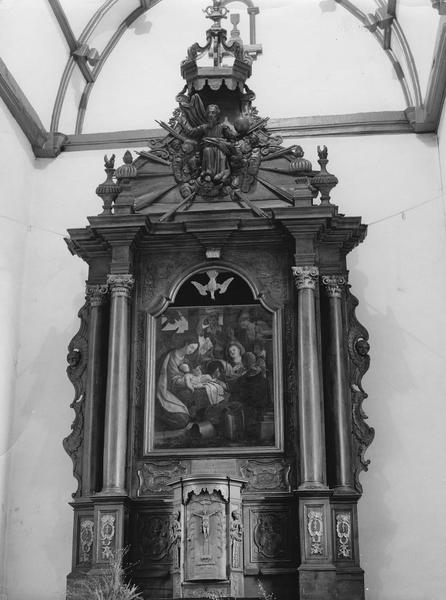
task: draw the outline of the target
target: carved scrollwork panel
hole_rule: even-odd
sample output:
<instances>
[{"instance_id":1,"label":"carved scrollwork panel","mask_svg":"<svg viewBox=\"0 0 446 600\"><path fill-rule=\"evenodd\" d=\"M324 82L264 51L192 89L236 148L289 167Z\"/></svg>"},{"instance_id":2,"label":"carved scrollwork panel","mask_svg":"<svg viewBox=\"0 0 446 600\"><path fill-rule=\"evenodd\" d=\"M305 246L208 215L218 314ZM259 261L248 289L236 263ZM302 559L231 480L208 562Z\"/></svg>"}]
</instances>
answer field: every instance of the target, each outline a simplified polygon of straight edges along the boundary
<instances>
[{"instance_id":1,"label":"carved scrollwork panel","mask_svg":"<svg viewBox=\"0 0 446 600\"><path fill-rule=\"evenodd\" d=\"M268 459L249 459L240 467L241 475L248 481L245 485L245 491L253 492L278 491L289 491L290 487L289 480L289 476L290 466L284 460Z\"/></svg>"},{"instance_id":2,"label":"carved scrollwork panel","mask_svg":"<svg viewBox=\"0 0 446 600\"><path fill-rule=\"evenodd\" d=\"M141 463L138 468L139 487L137 493L138 496L144 496L162 494L171 494L172 492L168 484L172 481L188 473L188 469L186 465L180 461L176 460L154 460Z\"/></svg>"},{"instance_id":3,"label":"carved scrollwork panel","mask_svg":"<svg viewBox=\"0 0 446 600\"><path fill-rule=\"evenodd\" d=\"M366 422L367 416L362 407L363 401L368 397L362 386L362 378L369 368L370 358L368 354L370 347L368 340L369 336L367 330L356 318L355 310L358 304L358 299L347 289L347 321L348 325L347 336L348 353L350 370L350 389L352 401L352 415L354 462L354 471L355 487L359 493L362 493L362 486L359 480L360 473L367 470L370 463L364 456L367 449L374 439L375 431Z\"/></svg>"},{"instance_id":4,"label":"carved scrollwork panel","mask_svg":"<svg viewBox=\"0 0 446 600\"><path fill-rule=\"evenodd\" d=\"M82 471L82 451L84 420L84 411L86 387L88 344L88 330L89 308L87 301L80 310L78 314L80 321L80 328L69 344L68 348L67 363L68 361L67 375L75 390L75 395L70 407L75 411L75 417L71 427L71 432L63 441L63 446L73 463L73 474L78 483L77 490L73 493L73 497L79 497L82 493L81 485Z\"/></svg>"}]
</instances>

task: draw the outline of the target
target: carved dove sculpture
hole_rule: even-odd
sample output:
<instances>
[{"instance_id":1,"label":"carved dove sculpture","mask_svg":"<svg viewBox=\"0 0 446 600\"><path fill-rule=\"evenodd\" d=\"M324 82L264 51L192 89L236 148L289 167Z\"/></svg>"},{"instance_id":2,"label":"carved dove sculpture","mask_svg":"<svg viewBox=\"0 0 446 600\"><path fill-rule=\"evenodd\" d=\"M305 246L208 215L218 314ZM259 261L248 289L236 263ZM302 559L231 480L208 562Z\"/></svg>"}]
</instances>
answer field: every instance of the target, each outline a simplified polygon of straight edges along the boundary
<instances>
[{"instance_id":1,"label":"carved dove sculpture","mask_svg":"<svg viewBox=\"0 0 446 600\"><path fill-rule=\"evenodd\" d=\"M227 278L222 284L217 283L216 279L219 273L215 270L211 270L206 272L206 273L209 278L209 282L205 285L203 285L196 281L191 281L201 295L206 296L209 291L212 300L215 300L215 293L218 292L223 295L227 290L229 285L233 281L234 277Z\"/></svg>"}]
</instances>

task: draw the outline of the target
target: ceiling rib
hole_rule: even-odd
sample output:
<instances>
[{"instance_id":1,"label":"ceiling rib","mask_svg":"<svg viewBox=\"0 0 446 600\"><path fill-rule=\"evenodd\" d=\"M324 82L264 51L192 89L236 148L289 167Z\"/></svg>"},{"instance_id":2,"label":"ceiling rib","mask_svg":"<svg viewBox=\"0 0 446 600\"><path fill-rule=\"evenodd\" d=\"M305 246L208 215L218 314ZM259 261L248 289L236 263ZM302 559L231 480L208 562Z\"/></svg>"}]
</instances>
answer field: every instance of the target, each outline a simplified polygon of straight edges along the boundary
<instances>
[{"instance_id":1,"label":"ceiling rib","mask_svg":"<svg viewBox=\"0 0 446 600\"><path fill-rule=\"evenodd\" d=\"M419 84L415 64L406 39L399 23L396 32L402 48L408 68L410 81L412 85L412 91L409 85L403 67L391 47L386 48L386 35L378 29L371 29L368 17L348 0L334 0L340 5L353 15L366 27L370 30L372 34L377 40L391 62L393 66L401 86L408 107L416 106L419 99ZM380 0L377 3L380 8L387 8L387 4ZM393 21L393 28L397 22L396 17Z\"/></svg>"},{"instance_id":2,"label":"ceiling rib","mask_svg":"<svg viewBox=\"0 0 446 600\"><path fill-rule=\"evenodd\" d=\"M33 147L43 146L47 140L47 133L36 112L16 81L0 57L0 96L30 142Z\"/></svg>"},{"instance_id":3,"label":"ceiling rib","mask_svg":"<svg viewBox=\"0 0 446 600\"><path fill-rule=\"evenodd\" d=\"M78 51L80 47L79 41L77 41L69 23L66 15L59 1L60 0L48 0L49 3L57 20L67 42L70 51L70 55L73 57L86 81L92 81L92 74L84 58L75 54Z\"/></svg>"},{"instance_id":4,"label":"ceiling rib","mask_svg":"<svg viewBox=\"0 0 446 600\"><path fill-rule=\"evenodd\" d=\"M67 89L76 61L74 57L70 56L65 67L59 86L54 105L50 127L50 132L57 132L59 127L60 117ZM87 42L96 28L107 13L119 0L106 0L103 4L94 14L82 32L78 40L80 45L87 43ZM50 4L53 0L49 0Z\"/></svg>"},{"instance_id":5,"label":"ceiling rib","mask_svg":"<svg viewBox=\"0 0 446 600\"><path fill-rule=\"evenodd\" d=\"M162 0L140 0L141 5L122 21L104 49L97 64L93 70L93 80L85 85L79 105L75 130L75 134L77 135L82 133L83 126L89 98L95 82L107 59L121 38L130 26L143 14Z\"/></svg>"},{"instance_id":6,"label":"ceiling rib","mask_svg":"<svg viewBox=\"0 0 446 600\"><path fill-rule=\"evenodd\" d=\"M405 59L409 73L413 88L415 106L421 106L423 102L419 79L415 61L407 39L401 25L396 17L392 21L392 27ZM387 9L391 5L393 14L395 15L396 3L396 0L389 0L387 5L385 0L375 0L378 5L381 9Z\"/></svg>"}]
</instances>

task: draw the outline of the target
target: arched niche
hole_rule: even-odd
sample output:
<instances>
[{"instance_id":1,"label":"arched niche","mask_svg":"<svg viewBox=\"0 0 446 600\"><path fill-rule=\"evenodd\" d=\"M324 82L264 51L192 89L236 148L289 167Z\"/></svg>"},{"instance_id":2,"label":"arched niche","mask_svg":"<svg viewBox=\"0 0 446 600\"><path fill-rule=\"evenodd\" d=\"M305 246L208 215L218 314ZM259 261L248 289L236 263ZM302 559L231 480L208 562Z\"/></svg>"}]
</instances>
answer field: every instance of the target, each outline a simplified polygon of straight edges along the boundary
<instances>
[{"instance_id":1,"label":"arched niche","mask_svg":"<svg viewBox=\"0 0 446 600\"><path fill-rule=\"evenodd\" d=\"M177 454L204 455L211 449L213 453L234 454L254 452L280 452L283 448L283 397L281 367L282 359L282 309L267 304L257 285L246 276L224 264L213 263L196 268L173 283L169 295L158 306L158 310L147 314L146 391L144 413L144 454Z\"/></svg>"}]
</instances>

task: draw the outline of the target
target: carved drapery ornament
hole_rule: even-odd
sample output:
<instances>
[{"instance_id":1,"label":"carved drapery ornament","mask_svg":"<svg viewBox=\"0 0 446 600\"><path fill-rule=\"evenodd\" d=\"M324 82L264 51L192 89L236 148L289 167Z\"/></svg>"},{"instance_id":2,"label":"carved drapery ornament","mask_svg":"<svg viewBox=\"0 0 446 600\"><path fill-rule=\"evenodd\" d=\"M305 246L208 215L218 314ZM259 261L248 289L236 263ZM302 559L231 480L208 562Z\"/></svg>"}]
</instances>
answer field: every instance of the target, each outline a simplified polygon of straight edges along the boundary
<instances>
[{"instance_id":1,"label":"carved drapery ornament","mask_svg":"<svg viewBox=\"0 0 446 600\"><path fill-rule=\"evenodd\" d=\"M296 287L299 290L304 289L308 289L315 290L318 282L319 275L319 271L318 267L314 266L293 266L292 271Z\"/></svg>"}]
</instances>

